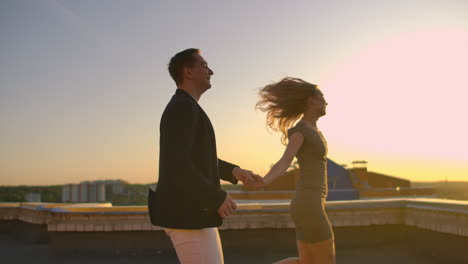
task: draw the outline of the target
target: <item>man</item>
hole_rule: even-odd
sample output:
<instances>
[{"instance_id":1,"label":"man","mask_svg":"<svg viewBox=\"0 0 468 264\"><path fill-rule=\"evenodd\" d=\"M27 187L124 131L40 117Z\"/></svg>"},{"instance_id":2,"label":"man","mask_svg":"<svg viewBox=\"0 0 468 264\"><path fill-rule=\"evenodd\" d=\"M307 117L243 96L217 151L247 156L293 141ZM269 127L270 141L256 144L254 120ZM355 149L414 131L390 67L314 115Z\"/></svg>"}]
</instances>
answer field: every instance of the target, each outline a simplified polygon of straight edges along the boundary
<instances>
[{"instance_id":1,"label":"man","mask_svg":"<svg viewBox=\"0 0 468 264\"><path fill-rule=\"evenodd\" d=\"M168 65L169 73L176 83L177 87L175 94L166 107L161 119L160 128L160 149L159 180L155 191L150 190L149 197L149 211L152 223L163 228L172 241L181 264L192 263L199 263L216 264L223 263L223 255L217 227L222 224L222 219L233 213L236 208L236 204L230 196L220 188L220 178L236 185L239 180L246 184L252 183L261 177L235 165L217 158L215 135L210 120L198 103L201 95L211 87L210 79L213 74L207 63L200 54L199 49L187 49L175 55Z\"/></svg>"}]
</instances>

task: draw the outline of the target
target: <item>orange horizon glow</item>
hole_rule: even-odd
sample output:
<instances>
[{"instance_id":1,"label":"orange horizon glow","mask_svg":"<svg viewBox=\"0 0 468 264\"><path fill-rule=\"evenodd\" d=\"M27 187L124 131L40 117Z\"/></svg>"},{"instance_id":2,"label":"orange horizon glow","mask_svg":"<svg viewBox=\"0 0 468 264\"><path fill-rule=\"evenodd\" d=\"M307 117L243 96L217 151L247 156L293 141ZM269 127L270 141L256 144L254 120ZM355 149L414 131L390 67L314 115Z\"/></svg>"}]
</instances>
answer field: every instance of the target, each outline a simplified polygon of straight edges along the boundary
<instances>
[{"instance_id":1,"label":"orange horizon glow","mask_svg":"<svg viewBox=\"0 0 468 264\"><path fill-rule=\"evenodd\" d=\"M328 157L339 164L351 165L353 160L366 160L371 171L415 181L468 181L468 126L465 121L468 110L468 34L467 5L459 1L420 2L416 1L395 2L391 1L337 3L324 1L278 2L267 6L253 0L248 7L231 2L215 2L204 7L188 2L185 9L172 2L142 2L136 5L123 1L111 5L106 2L57 1L29 2L6 1L1 7L3 40L0 52L2 73L0 95L0 123L2 130L0 137L0 185L42 185L76 183L87 180L121 179L131 183L151 183L157 181L159 161L159 120L176 87L167 71L167 63L174 53L190 47L199 48L214 72L211 89L204 94L199 102L212 121L216 136L219 157L262 175L281 157L285 148L280 141L281 134L265 129L265 113L255 110L258 88L288 76L300 78L317 84L323 92L328 103L327 114L317 122L328 143ZM270 19L286 13L295 15L287 19ZM194 21L198 24L195 30L186 26Z\"/></svg>"}]
</instances>

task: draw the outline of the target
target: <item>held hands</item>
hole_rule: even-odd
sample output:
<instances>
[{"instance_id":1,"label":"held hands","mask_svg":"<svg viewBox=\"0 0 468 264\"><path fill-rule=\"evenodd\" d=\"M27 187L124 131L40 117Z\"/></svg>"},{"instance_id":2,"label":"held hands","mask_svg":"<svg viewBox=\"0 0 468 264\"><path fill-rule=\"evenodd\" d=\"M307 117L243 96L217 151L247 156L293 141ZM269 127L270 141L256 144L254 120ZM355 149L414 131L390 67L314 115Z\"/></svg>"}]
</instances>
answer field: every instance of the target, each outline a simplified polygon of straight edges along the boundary
<instances>
[{"instance_id":1,"label":"held hands","mask_svg":"<svg viewBox=\"0 0 468 264\"><path fill-rule=\"evenodd\" d=\"M245 170L238 167L233 169L233 175L237 180L242 182L245 186L258 188L259 187L263 187L263 178L249 170ZM237 209L237 205L229 194L227 194L225 199L217 211L219 215L223 218L225 218L232 214Z\"/></svg>"},{"instance_id":2,"label":"held hands","mask_svg":"<svg viewBox=\"0 0 468 264\"><path fill-rule=\"evenodd\" d=\"M225 199L224 201L218 209L218 214L223 218L225 218L230 215L237 209L237 205L229 194L227 194Z\"/></svg>"},{"instance_id":3,"label":"held hands","mask_svg":"<svg viewBox=\"0 0 468 264\"><path fill-rule=\"evenodd\" d=\"M247 185L246 185L247 187L256 188L264 188L267 184L264 178L265 177L262 177L258 175L256 175L256 178L254 182L250 183Z\"/></svg>"},{"instance_id":4,"label":"held hands","mask_svg":"<svg viewBox=\"0 0 468 264\"><path fill-rule=\"evenodd\" d=\"M256 174L249 170L245 170L238 167L237 167L233 170L233 174L237 180L241 181L246 187L259 188L266 186L263 179L260 175Z\"/></svg>"},{"instance_id":5,"label":"held hands","mask_svg":"<svg viewBox=\"0 0 468 264\"><path fill-rule=\"evenodd\" d=\"M233 171L233 175L237 180L242 182L246 187L260 188L265 186L264 178L257 174L254 174L251 170L246 170L236 167ZM225 200L217 210L219 215L223 218L225 218L232 214L237 208L237 205L229 194L227 194Z\"/></svg>"}]
</instances>

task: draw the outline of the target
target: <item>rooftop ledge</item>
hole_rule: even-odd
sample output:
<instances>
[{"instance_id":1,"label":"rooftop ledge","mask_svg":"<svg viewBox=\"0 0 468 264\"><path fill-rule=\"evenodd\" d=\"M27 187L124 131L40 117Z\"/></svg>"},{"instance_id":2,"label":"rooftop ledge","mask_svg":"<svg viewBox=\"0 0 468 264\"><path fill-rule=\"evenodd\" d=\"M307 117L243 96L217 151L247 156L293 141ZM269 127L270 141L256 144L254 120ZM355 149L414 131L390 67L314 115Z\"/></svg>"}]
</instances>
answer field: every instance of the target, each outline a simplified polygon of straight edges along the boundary
<instances>
[{"instance_id":1,"label":"rooftop ledge","mask_svg":"<svg viewBox=\"0 0 468 264\"><path fill-rule=\"evenodd\" d=\"M461 201L441 199L423 198L404 199L400 198L393 199L356 200L346 201L330 201L326 203L326 209L332 225L337 227L400 224L464 237L468 237L468 201ZM0 220L17 220L31 224L46 225L48 232L85 232L116 231L147 231L160 230L160 227L152 226L150 222L146 206L113 206L109 203L61 204L39 203L0 203ZM236 213L226 219L220 229L227 230L271 228L275 229L294 228L289 212L289 200L235 200L238 204L238 209Z\"/></svg>"}]
</instances>

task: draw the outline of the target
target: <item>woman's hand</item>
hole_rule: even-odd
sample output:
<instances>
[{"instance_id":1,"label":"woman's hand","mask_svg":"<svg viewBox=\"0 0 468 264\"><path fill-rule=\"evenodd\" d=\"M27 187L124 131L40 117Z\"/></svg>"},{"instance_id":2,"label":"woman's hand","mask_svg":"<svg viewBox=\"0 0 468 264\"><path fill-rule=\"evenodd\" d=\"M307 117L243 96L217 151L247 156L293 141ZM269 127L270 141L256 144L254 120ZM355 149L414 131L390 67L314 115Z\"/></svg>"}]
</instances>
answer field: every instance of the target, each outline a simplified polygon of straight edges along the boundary
<instances>
[{"instance_id":1,"label":"woman's hand","mask_svg":"<svg viewBox=\"0 0 468 264\"><path fill-rule=\"evenodd\" d=\"M267 185L263 177L259 175L255 174L254 180L252 181L247 185L245 186L252 188L263 188Z\"/></svg>"}]
</instances>

